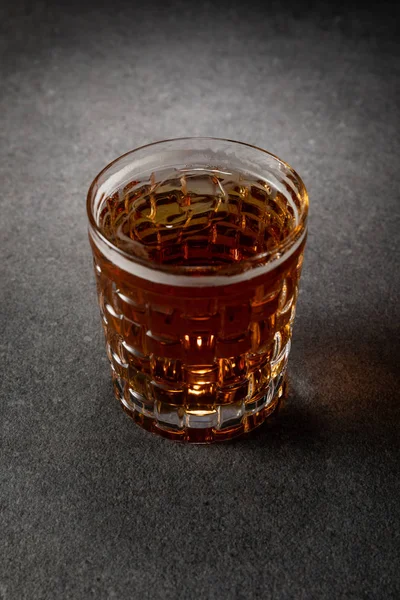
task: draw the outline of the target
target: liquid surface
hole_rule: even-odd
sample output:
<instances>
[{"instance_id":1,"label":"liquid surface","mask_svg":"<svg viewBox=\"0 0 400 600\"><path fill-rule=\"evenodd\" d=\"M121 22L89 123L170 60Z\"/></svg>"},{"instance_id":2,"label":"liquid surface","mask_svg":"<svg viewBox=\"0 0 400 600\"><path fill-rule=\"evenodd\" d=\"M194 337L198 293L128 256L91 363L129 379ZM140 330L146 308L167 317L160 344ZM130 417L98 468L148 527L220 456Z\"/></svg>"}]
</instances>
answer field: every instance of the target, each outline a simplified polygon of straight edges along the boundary
<instances>
[{"instance_id":1,"label":"liquid surface","mask_svg":"<svg viewBox=\"0 0 400 600\"><path fill-rule=\"evenodd\" d=\"M92 239L101 314L113 376L115 394L131 417L142 426L169 438L199 442L229 439L260 424L276 405L282 393L296 303L304 241L280 261L271 264L272 268L243 282L217 286L190 287L159 284L156 279L147 280L123 269L103 253L100 246ZM116 245L131 254L143 257L158 265L168 264L189 266L230 265L276 247L296 226L296 206L264 183L245 181L238 174L223 183L213 173L160 182L132 182L121 191L103 201L99 214L102 233Z\"/></svg>"},{"instance_id":2,"label":"liquid surface","mask_svg":"<svg viewBox=\"0 0 400 600\"><path fill-rule=\"evenodd\" d=\"M99 227L103 235L115 245L129 254L148 260L155 264L194 266L222 265L242 261L261 253L273 251L290 235L297 223L298 198L290 189L280 192L267 182L260 180L249 180L244 174L236 173L184 171L175 171L174 177L163 180L153 174L145 181L133 181L103 201L99 214Z\"/></svg>"}]
</instances>

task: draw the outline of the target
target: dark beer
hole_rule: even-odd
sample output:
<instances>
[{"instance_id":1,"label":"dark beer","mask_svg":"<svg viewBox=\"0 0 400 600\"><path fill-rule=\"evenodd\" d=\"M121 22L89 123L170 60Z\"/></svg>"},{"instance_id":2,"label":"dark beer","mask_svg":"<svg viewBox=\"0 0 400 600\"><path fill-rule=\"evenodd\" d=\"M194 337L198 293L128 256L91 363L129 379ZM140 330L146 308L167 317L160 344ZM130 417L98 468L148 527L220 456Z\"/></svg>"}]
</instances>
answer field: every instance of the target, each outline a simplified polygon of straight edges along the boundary
<instances>
[{"instance_id":1,"label":"dark beer","mask_svg":"<svg viewBox=\"0 0 400 600\"><path fill-rule=\"evenodd\" d=\"M290 181L280 187L244 172L224 169L186 167L156 171L128 182L100 200L96 214L97 231L91 235L101 314L116 396L136 422L148 429L173 439L202 442L228 439L259 425L275 407L282 393L289 350L305 241L305 227L299 225L300 199Z\"/></svg>"}]
</instances>

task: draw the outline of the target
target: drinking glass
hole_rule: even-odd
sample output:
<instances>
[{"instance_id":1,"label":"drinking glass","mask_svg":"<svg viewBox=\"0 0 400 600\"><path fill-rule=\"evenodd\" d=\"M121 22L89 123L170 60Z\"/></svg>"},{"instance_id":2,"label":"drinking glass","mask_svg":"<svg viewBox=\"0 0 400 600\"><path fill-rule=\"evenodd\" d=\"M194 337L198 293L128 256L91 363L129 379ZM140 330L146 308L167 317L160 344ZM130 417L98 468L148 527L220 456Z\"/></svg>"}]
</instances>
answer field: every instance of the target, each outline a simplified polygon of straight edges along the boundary
<instances>
[{"instance_id":1,"label":"drinking glass","mask_svg":"<svg viewBox=\"0 0 400 600\"><path fill-rule=\"evenodd\" d=\"M185 138L159 142L138 148L118 158L97 175L88 192L89 237L93 253L101 317L112 374L115 396L135 422L146 429L173 440L202 443L226 440L245 433L260 425L275 409L283 394L307 230L308 196L302 180L288 164L266 151L240 142L211 138Z\"/></svg>"}]
</instances>

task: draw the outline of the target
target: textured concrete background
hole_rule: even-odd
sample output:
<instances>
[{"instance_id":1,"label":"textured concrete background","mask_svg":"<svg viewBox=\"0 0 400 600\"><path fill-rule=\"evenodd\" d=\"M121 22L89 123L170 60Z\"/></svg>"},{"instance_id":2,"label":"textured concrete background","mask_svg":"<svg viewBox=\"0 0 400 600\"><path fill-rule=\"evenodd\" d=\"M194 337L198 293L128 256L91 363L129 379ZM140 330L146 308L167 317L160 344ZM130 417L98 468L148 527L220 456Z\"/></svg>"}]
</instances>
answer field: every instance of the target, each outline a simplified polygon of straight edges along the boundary
<instances>
[{"instance_id":1,"label":"textured concrete background","mask_svg":"<svg viewBox=\"0 0 400 600\"><path fill-rule=\"evenodd\" d=\"M245 598L312 599L363 598L400 598L399 551L399 309L399 47L395 37L396 15L391 5L379 3L374 13L344 3L326 7L224 3L107 4L20 2L3 3L0 12L2 66L0 107L1 247L1 466L0 599L65 598L228 599ZM292 395L278 421L271 423L246 440L215 447L184 447L152 436L134 426L113 399L97 307L85 218L85 194L91 180L109 160L143 143L182 135L209 135L235 138L265 147L291 163L304 178L311 196L310 232L290 365Z\"/></svg>"}]
</instances>

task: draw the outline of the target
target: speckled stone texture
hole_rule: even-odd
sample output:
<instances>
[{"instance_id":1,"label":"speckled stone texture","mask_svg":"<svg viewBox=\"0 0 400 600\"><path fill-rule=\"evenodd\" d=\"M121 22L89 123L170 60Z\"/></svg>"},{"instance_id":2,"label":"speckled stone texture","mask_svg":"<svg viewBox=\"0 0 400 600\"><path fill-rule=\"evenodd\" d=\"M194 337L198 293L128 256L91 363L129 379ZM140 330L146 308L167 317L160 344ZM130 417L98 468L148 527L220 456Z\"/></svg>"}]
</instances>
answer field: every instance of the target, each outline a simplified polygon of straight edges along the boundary
<instances>
[{"instance_id":1,"label":"speckled stone texture","mask_svg":"<svg viewBox=\"0 0 400 600\"><path fill-rule=\"evenodd\" d=\"M399 332L399 157L399 53L394 5L379 3L372 12L343 3L334 6L242 3L143 3L27 2L15 1L1 4L0 196L1 392L1 472L0 600L72 598L121 599L391 599L400 598L399 555ZM237 139L265 147L293 165L304 178L311 197L310 228L290 361L291 391L286 405L278 417L247 439L213 447L176 445L137 428L114 401L97 304L91 254L86 234L85 193L92 179L108 161L136 146L159 139L184 135L210 135Z\"/></svg>"}]
</instances>

